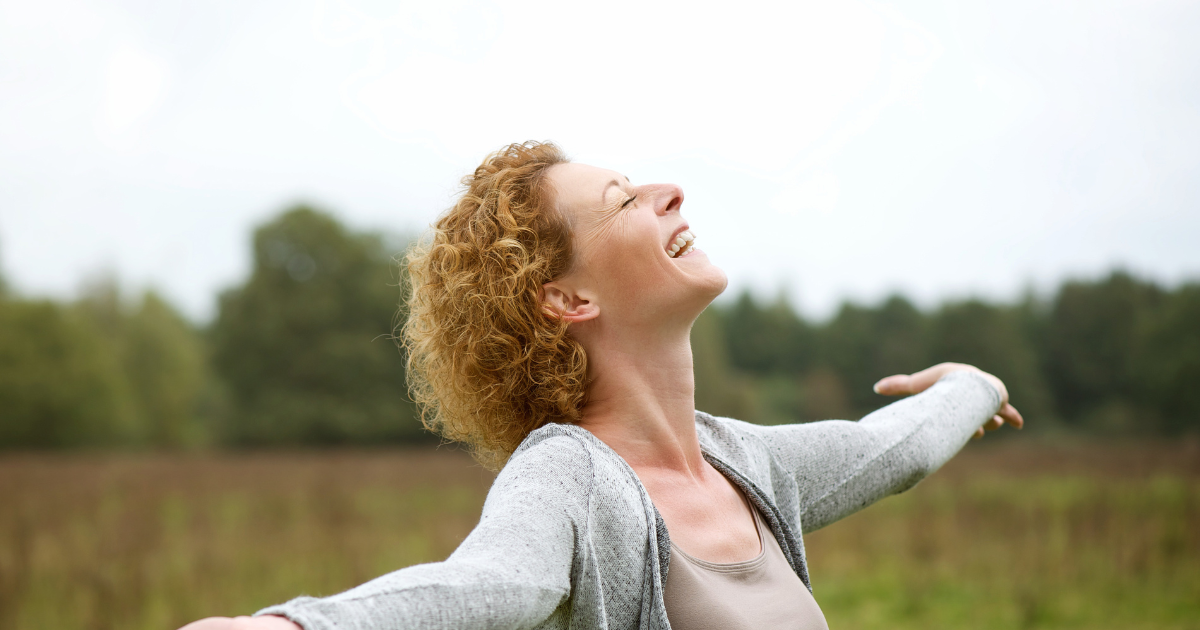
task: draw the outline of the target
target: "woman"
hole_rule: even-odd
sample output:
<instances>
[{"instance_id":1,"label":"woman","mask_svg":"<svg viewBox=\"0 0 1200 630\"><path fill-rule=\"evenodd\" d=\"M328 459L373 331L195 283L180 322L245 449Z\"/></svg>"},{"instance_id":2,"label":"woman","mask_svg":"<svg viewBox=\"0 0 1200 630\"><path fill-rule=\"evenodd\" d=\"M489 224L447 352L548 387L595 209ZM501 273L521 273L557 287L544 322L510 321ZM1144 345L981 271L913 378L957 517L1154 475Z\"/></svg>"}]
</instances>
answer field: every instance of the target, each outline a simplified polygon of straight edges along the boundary
<instances>
[{"instance_id":1,"label":"woman","mask_svg":"<svg viewBox=\"0 0 1200 630\"><path fill-rule=\"evenodd\" d=\"M413 287L403 339L408 352L413 390L430 427L471 446L481 462L500 469L476 528L445 562L408 567L329 598L302 597L262 610L252 618L203 620L189 630L228 628L675 628L826 628L812 595L801 536L912 485L947 461L972 435L1007 424L1023 425L1001 381L970 366L946 363L912 375L889 376L875 386L880 394L917 394L854 422L834 421L764 428L695 411L690 329L695 319L726 286L726 277L694 244L696 235L680 214L684 193L667 183L636 186L614 171L568 162L554 145L528 142L494 153L464 181L467 190L434 228L431 240L408 257Z\"/></svg>"}]
</instances>

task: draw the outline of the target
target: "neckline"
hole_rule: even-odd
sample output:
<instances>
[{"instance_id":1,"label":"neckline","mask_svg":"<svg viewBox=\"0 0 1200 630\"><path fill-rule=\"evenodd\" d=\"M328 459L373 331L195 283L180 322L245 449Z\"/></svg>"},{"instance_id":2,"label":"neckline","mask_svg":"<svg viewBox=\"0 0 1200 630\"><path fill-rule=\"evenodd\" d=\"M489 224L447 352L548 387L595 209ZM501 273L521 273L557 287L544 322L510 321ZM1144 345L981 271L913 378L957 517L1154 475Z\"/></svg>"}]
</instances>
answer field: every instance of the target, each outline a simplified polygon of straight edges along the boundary
<instances>
[{"instance_id":1,"label":"neckline","mask_svg":"<svg viewBox=\"0 0 1200 630\"><path fill-rule=\"evenodd\" d=\"M740 572L753 569L765 563L767 555L767 543L763 533L764 525L758 510L748 499L744 497L752 515L760 545L760 552L755 557L745 560L729 563L720 563L704 560L687 553L672 541L670 545L673 552L678 554L686 561L700 568L716 572L729 573Z\"/></svg>"},{"instance_id":2,"label":"neckline","mask_svg":"<svg viewBox=\"0 0 1200 630\"><path fill-rule=\"evenodd\" d=\"M766 561L766 541L762 532L766 525L758 509L745 488L741 487L723 468L725 464L718 457L721 467L712 463L714 456L705 445L702 434L698 432L697 436L703 456L717 471L727 478L741 496L752 513L760 544L760 553L753 558L733 563L715 563L692 556L677 546L670 536L669 532L648 491L630 464L609 445L586 428L570 423L549 423L538 429L554 426L564 429L569 433L583 434L585 440L612 454L621 464L633 482L639 489L643 498L655 515L658 524L657 531L664 535L668 542L667 548L663 549L660 542L660 561L665 563L670 561L671 550L677 551L681 556L697 565L719 571L732 567L741 570L746 565ZM695 414L698 420L710 414L697 410Z\"/></svg>"},{"instance_id":3,"label":"neckline","mask_svg":"<svg viewBox=\"0 0 1200 630\"><path fill-rule=\"evenodd\" d=\"M804 558L803 540L789 528L787 521L781 520L773 499L766 496L756 483L722 458L719 445L706 443L706 431L698 431L697 435L704 458L737 486L750 501L757 515L758 507L755 501L760 501L770 512L772 521L779 531L767 527L773 541L778 544L785 560L811 593L811 586ZM657 550L656 557L649 564L655 572L655 584L660 585L659 578L664 575L672 554L673 543L663 520L644 486L630 465L616 451L585 428L570 423L552 422L539 427L535 432L553 428L591 445L616 460L638 490L648 515L652 514L656 524L649 531L650 540ZM718 424L718 419L706 412L696 410L697 425Z\"/></svg>"}]
</instances>

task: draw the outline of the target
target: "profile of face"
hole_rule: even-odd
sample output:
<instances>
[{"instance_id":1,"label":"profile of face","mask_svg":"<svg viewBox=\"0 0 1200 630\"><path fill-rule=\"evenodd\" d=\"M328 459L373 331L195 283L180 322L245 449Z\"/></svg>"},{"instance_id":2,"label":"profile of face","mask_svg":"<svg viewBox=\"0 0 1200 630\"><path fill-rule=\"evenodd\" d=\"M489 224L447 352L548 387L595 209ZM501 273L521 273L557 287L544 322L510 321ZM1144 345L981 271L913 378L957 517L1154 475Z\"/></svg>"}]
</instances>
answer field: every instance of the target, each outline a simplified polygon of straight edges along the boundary
<instances>
[{"instance_id":1,"label":"profile of face","mask_svg":"<svg viewBox=\"0 0 1200 630\"><path fill-rule=\"evenodd\" d=\"M680 214L684 196L681 187L671 184L633 185L627 178L614 171L576 163L562 163L549 167L545 182L552 188L554 203L571 227L575 256L571 269L565 276L545 285L546 302L572 324L592 322L643 329L690 325L703 309L726 288L727 278L693 242L697 234Z\"/></svg>"}]
</instances>

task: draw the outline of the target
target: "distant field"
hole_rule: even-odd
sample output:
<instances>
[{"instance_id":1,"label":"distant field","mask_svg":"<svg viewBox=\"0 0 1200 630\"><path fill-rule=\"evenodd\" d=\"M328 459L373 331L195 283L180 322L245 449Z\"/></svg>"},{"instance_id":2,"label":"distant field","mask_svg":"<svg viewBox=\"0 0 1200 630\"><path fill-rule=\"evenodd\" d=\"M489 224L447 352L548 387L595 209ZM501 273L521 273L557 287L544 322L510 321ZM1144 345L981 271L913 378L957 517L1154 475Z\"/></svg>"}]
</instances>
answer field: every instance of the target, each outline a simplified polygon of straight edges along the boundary
<instances>
[{"instance_id":1,"label":"distant field","mask_svg":"<svg viewBox=\"0 0 1200 630\"><path fill-rule=\"evenodd\" d=\"M164 629L212 614L244 614L301 593L330 594L407 564L443 559L474 525L491 477L457 452L367 451L323 453L167 455L0 455L0 629ZM816 595L834 630L878 628L1200 628L1200 443L1056 446L1010 441L974 444L947 467L915 489L806 537Z\"/></svg>"},{"instance_id":2,"label":"distant field","mask_svg":"<svg viewBox=\"0 0 1200 630\"><path fill-rule=\"evenodd\" d=\"M909 628L1016 629L1024 628L1133 629L1200 628L1200 444L1048 447L1012 441L998 444L974 444L942 470L907 493L882 502L825 529L806 536L817 600L823 605L832 629Z\"/></svg>"}]
</instances>

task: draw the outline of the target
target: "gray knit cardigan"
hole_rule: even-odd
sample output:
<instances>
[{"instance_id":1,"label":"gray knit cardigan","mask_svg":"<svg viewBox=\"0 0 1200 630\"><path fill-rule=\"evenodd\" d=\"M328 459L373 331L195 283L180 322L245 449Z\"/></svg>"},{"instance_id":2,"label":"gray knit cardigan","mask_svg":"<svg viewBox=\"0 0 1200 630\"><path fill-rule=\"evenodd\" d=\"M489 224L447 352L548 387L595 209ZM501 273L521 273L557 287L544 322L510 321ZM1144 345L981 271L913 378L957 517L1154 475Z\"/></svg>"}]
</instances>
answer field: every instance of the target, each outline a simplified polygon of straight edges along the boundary
<instances>
[{"instance_id":1,"label":"gray knit cardigan","mask_svg":"<svg viewBox=\"0 0 1200 630\"><path fill-rule=\"evenodd\" d=\"M670 629L662 596L670 556L669 533L633 469L616 453L584 428L552 423L530 433L500 472L486 498L479 524L447 560L400 569L337 595L322 598L300 597L255 613L284 615L308 630L463 629ZM793 569L811 590L801 533L821 528L888 495L906 490L950 459L1001 406L1000 394L988 381L974 372L953 372L926 391L884 407L856 422L836 420L780 426L759 426L696 412L700 445L707 460L739 487L761 512Z\"/></svg>"}]
</instances>

